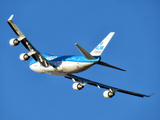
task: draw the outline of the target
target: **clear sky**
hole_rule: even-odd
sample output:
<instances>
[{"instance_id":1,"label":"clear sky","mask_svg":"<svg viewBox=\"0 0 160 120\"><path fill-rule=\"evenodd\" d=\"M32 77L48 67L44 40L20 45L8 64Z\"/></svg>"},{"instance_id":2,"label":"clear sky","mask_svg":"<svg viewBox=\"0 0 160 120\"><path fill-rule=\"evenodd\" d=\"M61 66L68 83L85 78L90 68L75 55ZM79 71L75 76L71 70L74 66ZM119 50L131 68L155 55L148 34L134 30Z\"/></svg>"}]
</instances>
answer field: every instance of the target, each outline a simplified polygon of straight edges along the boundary
<instances>
[{"instance_id":1,"label":"clear sky","mask_svg":"<svg viewBox=\"0 0 160 120\"><path fill-rule=\"evenodd\" d=\"M0 120L85 120L108 120L160 120L160 65L159 61L160 57L160 1L158 0L73 0L1 0L0 3L0 52L1 56L0 83ZM9 45L9 39L17 37L7 23L7 20L11 14L15 14L13 20L31 43L42 53L51 53L55 55L82 55L76 47L75 43L79 44L89 52L93 50L97 44L111 32L115 32L115 34L103 53L102 56L102 60L108 63L127 70L128 71L124 72L98 65L96 65L86 71L76 74L79 76L95 81L116 87L145 94L156 93L149 98L141 98L117 92L113 98L107 99L103 97L103 92L106 89L100 89L93 86L87 85L80 91L76 91L72 89L73 81L67 79L62 76L54 76L46 74L41 74L34 72L29 69L29 60L24 62L19 59L19 54L27 52L21 43L19 46L13 47Z\"/></svg>"}]
</instances>

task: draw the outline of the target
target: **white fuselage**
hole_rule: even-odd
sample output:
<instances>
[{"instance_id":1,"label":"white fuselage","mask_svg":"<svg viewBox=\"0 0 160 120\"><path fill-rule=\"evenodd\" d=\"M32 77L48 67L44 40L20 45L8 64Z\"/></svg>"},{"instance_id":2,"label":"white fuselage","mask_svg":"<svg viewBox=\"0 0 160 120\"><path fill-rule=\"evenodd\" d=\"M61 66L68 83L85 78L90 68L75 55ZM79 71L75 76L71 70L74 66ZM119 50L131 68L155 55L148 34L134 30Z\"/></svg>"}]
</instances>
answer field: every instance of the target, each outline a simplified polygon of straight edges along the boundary
<instances>
[{"instance_id":1,"label":"white fuselage","mask_svg":"<svg viewBox=\"0 0 160 120\"><path fill-rule=\"evenodd\" d=\"M39 62L37 62L29 66L31 70L32 70L39 73L47 73L53 75L60 75L64 76L69 74L81 72L89 68L95 64L94 62L80 62L64 61L54 61L54 63L53 64L57 66L55 67L51 66L47 67L43 67Z\"/></svg>"},{"instance_id":2,"label":"white fuselage","mask_svg":"<svg viewBox=\"0 0 160 120\"><path fill-rule=\"evenodd\" d=\"M39 73L47 73L53 75L60 75L64 76L69 75L73 73L76 73L81 72L89 68L94 65L94 64L100 60L100 57L96 57L95 59L87 59L83 56L75 56L71 55L65 56L56 56L48 54L43 54L43 55L47 61L48 61L50 65L47 67L42 66L40 62L34 60L34 59L30 62L30 66L29 66L31 70L32 70Z\"/></svg>"}]
</instances>

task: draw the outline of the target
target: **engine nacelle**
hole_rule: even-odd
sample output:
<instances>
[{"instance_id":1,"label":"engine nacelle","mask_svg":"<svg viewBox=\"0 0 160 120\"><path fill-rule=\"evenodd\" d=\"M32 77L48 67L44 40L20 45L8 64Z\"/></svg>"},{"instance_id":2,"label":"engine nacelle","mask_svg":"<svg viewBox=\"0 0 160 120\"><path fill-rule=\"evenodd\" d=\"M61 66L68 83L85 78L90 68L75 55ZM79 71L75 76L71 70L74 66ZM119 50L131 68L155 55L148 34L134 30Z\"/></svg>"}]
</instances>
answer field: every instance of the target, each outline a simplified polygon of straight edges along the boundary
<instances>
[{"instance_id":1,"label":"engine nacelle","mask_svg":"<svg viewBox=\"0 0 160 120\"><path fill-rule=\"evenodd\" d=\"M11 46L15 46L19 44L20 43L16 38L12 38L9 42L9 43Z\"/></svg>"},{"instance_id":2,"label":"engine nacelle","mask_svg":"<svg viewBox=\"0 0 160 120\"><path fill-rule=\"evenodd\" d=\"M106 91L104 91L103 96L106 98L111 98L116 94L112 91L108 90Z\"/></svg>"},{"instance_id":3,"label":"engine nacelle","mask_svg":"<svg viewBox=\"0 0 160 120\"><path fill-rule=\"evenodd\" d=\"M74 90L81 90L83 88L85 88L83 87L85 86L80 83L74 83L72 86Z\"/></svg>"},{"instance_id":4,"label":"engine nacelle","mask_svg":"<svg viewBox=\"0 0 160 120\"><path fill-rule=\"evenodd\" d=\"M24 53L23 52L20 56L20 60L25 61L29 59L30 57L28 54Z\"/></svg>"}]
</instances>

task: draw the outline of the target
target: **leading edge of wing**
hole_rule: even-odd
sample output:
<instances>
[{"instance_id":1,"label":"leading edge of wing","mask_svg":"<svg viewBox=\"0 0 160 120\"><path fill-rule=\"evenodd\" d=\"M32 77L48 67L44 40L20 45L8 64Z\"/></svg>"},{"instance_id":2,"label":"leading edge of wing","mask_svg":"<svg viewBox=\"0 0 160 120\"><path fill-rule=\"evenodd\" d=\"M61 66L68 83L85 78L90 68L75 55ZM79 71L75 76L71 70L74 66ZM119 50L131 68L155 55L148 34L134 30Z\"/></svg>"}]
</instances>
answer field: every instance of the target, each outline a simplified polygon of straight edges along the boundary
<instances>
[{"instance_id":1,"label":"leading edge of wing","mask_svg":"<svg viewBox=\"0 0 160 120\"><path fill-rule=\"evenodd\" d=\"M84 78L73 75L69 75L65 76L66 78L74 80L73 79L76 81L81 82L79 83L84 83L92 85L97 87L106 89L110 89L120 92L132 95L140 97L149 97L153 95L154 93L150 95L147 95L134 92L121 89L107 85L92 81Z\"/></svg>"}]
</instances>

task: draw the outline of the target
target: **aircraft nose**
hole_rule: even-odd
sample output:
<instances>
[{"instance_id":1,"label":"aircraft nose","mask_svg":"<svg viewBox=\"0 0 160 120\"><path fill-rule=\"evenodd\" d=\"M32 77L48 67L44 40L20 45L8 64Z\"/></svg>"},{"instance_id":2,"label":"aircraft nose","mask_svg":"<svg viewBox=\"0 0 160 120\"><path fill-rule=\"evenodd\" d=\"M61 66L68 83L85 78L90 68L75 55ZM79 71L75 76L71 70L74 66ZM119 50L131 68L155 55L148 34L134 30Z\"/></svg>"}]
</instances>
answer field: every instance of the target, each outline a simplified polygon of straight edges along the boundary
<instances>
[{"instance_id":1,"label":"aircraft nose","mask_svg":"<svg viewBox=\"0 0 160 120\"><path fill-rule=\"evenodd\" d=\"M39 73L43 73L45 72L41 70L40 67L39 63L35 63L29 66L31 70L32 70Z\"/></svg>"}]
</instances>

